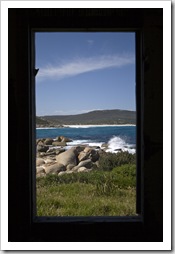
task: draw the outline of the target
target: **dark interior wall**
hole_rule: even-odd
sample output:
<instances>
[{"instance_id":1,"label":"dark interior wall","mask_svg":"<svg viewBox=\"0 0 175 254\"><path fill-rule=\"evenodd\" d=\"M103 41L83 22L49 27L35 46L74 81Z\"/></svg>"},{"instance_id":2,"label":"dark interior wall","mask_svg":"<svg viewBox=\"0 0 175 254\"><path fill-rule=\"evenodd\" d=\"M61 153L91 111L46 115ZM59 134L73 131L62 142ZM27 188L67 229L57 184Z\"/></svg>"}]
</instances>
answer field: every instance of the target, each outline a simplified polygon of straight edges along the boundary
<instances>
[{"instance_id":1,"label":"dark interior wall","mask_svg":"<svg viewBox=\"0 0 175 254\"><path fill-rule=\"evenodd\" d=\"M145 212L149 211L148 212L149 216L152 216L157 224L157 227L160 226L162 227L163 217L163 147L163 17L162 19L163 11L160 9L156 11L152 10L144 15L143 36L144 36L143 40L144 74L144 120L144 147L145 151L144 156L144 184L145 188L144 192L145 198Z\"/></svg>"},{"instance_id":2,"label":"dark interior wall","mask_svg":"<svg viewBox=\"0 0 175 254\"><path fill-rule=\"evenodd\" d=\"M9 210L9 231L12 230L15 236L14 230L18 228L21 235L25 235L27 223L21 222L25 218L29 218L30 214L30 205L28 201L30 197L30 188L29 183L31 166L30 168L30 150L29 146L30 142L29 131L29 125L30 113L29 109L30 93L30 79L28 71L29 65L29 52L28 33L27 20L25 20L25 16L21 17L17 9L10 9L8 15L9 15L8 26L8 80L9 84L8 89L8 130L9 140L8 144L9 150L8 173L9 173L8 184L8 188L9 192L8 196Z\"/></svg>"},{"instance_id":3,"label":"dark interior wall","mask_svg":"<svg viewBox=\"0 0 175 254\"><path fill-rule=\"evenodd\" d=\"M8 41L9 53L8 57L9 93L9 113L8 117L9 123L9 227L9 238L13 241L26 241L26 239L32 239L31 222L31 197L32 193L31 186L32 172L31 174L32 164L31 129L33 125L32 118L32 97L33 89L31 85L31 79L33 76L33 69L31 69L30 40L30 28L37 25L37 29L53 27L53 29L60 28L71 30L76 28L85 31L89 31L89 29L102 30L109 28L122 30L139 28L143 35L143 55L141 55L141 80L143 81L142 94L143 99L140 105L141 109L141 120L143 120L143 128L142 132L143 138L144 153L142 181L143 187L143 194L142 199L144 210L144 223L145 231L141 234L134 232L133 236L129 238L133 240L135 235L142 241L151 241L152 237L160 242L162 238L163 216L163 203L162 205L163 194L163 103L163 13L162 9L103 9L89 10L85 9L81 10L65 9L9 9L9 36ZM120 231L120 238L118 233L113 234L110 226L111 234L103 235L103 240L108 240L110 235L113 240L127 238L126 233ZM72 233L77 240L80 234L73 232L73 226L70 232L70 241ZM41 233L39 241L43 241L42 231L37 231ZM91 240L95 237L99 238L93 234ZM33 239L37 238L36 233ZM91 231L91 226L87 228ZM82 232L82 237L85 236Z\"/></svg>"}]
</instances>

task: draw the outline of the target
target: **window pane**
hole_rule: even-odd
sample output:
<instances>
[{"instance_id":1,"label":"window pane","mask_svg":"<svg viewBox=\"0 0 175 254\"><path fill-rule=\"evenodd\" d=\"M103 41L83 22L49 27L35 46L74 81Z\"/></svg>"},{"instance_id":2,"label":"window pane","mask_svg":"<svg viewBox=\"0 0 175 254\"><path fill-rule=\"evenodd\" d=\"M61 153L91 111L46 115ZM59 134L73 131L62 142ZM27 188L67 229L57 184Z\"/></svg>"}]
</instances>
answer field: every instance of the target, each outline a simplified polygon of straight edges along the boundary
<instances>
[{"instance_id":1,"label":"window pane","mask_svg":"<svg viewBox=\"0 0 175 254\"><path fill-rule=\"evenodd\" d=\"M36 66L39 70L36 76L36 136L37 152L36 156L37 212L37 216L123 216L136 214L136 122L135 71L136 67L135 54L135 33L127 32L59 32L37 32L35 36L36 52Z\"/></svg>"}]
</instances>

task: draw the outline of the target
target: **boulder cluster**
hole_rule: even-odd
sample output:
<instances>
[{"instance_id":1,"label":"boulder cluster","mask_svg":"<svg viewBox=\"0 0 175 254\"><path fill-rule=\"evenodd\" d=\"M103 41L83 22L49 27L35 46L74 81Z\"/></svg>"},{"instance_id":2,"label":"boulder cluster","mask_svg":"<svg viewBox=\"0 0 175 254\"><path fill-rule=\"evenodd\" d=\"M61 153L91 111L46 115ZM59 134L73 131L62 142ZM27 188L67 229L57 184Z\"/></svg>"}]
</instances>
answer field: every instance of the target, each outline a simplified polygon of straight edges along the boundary
<instances>
[{"instance_id":1,"label":"boulder cluster","mask_svg":"<svg viewBox=\"0 0 175 254\"><path fill-rule=\"evenodd\" d=\"M96 167L98 167L98 162L100 154L104 152L100 147L94 147L85 145L77 146L73 146L66 150L67 143L73 141L63 136L60 136L55 139L48 138L44 139L36 139L36 148L37 152L36 161L36 177L44 176L48 174L57 174L59 175L64 174L68 174L76 172L88 172L92 170Z\"/></svg>"}]
</instances>

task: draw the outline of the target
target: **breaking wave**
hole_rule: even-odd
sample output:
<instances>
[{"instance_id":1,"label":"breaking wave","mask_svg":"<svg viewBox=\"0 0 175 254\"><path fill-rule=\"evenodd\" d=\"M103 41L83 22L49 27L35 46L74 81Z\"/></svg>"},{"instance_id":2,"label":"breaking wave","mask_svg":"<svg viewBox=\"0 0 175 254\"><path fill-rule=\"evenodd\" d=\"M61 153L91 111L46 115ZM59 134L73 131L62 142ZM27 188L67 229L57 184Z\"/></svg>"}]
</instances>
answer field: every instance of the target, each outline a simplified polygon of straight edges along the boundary
<instances>
[{"instance_id":1,"label":"breaking wave","mask_svg":"<svg viewBox=\"0 0 175 254\"><path fill-rule=\"evenodd\" d=\"M123 151L128 151L130 153L134 154L136 152L136 148L134 144L128 144L125 140L120 137L116 136L115 136L111 138L108 143L108 150L107 148L106 152L118 153L116 152Z\"/></svg>"},{"instance_id":2,"label":"breaking wave","mask_svg":"<svg viewBox=\"0 0 175 254\"><path fill-rule=\"evenodd\" d=\"M71 128L43 129L37 129L36 134L37 138L52 138L54 139L59 136L64 136L70 138L73 142L68 142L66 148L67 149L72 146L81 145L87 145L92 146L103 149L108 152L116 153L120 151L127 151L132 154L136 152L136 126L100 126L91 128L92 126L76 127L71 126Z\"/></svg>"},{"instance_id":3,"label":"breaking wave","mask_svg":"<svg viewBox=\"0 0 175 254\"><path fill-rule=\"evenodd\" d=\"M104 124L102 125L64 125L64 127L73 128L94 128L98 127L96 128L101 127L119 127L132 126L136 126L132 124L128 124L120 125L122 124L118 125L116 124L112 125Z\"/></svg>"}]
</instances>

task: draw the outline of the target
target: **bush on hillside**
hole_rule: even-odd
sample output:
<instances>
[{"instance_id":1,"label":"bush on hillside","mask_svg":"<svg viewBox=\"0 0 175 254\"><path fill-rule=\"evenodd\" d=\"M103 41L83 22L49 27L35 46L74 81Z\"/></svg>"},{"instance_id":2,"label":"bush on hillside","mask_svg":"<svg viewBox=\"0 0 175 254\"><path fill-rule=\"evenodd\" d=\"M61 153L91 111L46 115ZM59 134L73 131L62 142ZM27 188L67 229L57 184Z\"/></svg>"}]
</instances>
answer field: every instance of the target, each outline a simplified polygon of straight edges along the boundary
<instances>
[{"instance_id":1,"label":"bush on hillside","mask_svg":"<svg viewBox=\"0 0 175 254\"><path fill-rule=\"evenodd\" d=\"M105 171L110 171L114 168L118 166L120 166L126 164L136 164L136 154L131 154L127 152L120 152L116 154L112 153L105 153L100 156L99 161L99 169Z\"/></svg>"}]
</instances>

